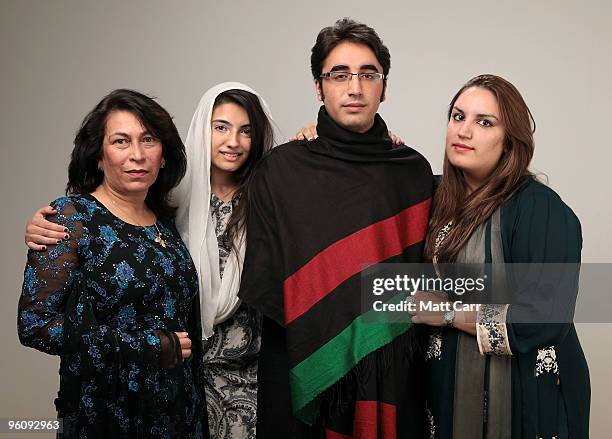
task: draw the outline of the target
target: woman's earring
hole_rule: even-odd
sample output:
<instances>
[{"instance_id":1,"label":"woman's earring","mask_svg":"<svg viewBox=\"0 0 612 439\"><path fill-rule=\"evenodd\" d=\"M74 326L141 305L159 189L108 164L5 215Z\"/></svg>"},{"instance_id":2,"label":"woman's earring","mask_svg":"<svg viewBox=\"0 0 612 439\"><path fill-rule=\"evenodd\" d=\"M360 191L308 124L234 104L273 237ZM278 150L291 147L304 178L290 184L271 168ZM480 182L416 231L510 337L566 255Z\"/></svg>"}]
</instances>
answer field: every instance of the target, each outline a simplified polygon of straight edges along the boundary
<instances>
[{"instance_id":1,"label":"woman's earring","mask_svg":"<svg viewBox=\"0 0 612 439\"><path fill-rule=\"evenodd\" d=\"M165 166L165 160L162 160L160 167L160 168L164 168Z\"/></svg>"}]
</instances>

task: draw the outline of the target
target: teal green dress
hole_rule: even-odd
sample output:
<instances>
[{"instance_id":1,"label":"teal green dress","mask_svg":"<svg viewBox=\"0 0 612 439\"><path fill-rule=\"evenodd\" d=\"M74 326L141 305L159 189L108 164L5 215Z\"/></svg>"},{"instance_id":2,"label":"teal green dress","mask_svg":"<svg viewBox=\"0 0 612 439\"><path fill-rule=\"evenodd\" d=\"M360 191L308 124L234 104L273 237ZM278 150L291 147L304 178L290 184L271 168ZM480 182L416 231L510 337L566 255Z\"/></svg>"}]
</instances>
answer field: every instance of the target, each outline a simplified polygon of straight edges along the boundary
<instances>
[{"instance_id":1,"label":"teal green dress","mask_svg":"<svg viewBox=\"0 0 612 439\"><path fill-rule=\"evenodd\" d=\"M426 353L428 390L427 395L428 438L461 439L466 435L457 433L457 412L461 411L463 395L456 389L482 388L481 413L463 424L472 424L474 433L467 435L470 439L505 438L580 439L589 437L590 384L588 367L573 323L511 323L514 309L512 305L502 312L480 313L477 328L481 329L478 339L453 328L431 328L429 343ZM582 244L581 226L578 218L553 190L530 178L500 208L501 245L504 262L516 264L537 263L579 263ZM482 359L487 379L497 356L507 361L509 373L508 393L500 398L498 387L488 378L484 384L474 382L472 386L459 386L458 350L459 340L471 338L476 351L475 360ZM509 418L505 420L508 429L491 434L486 424L492 416L489 402L494 399L507 399ZM485 243L486 262L490 262L491 242L489 238ZM534 297L534 303L540 299Z\"/></svg>"}]
</instances>

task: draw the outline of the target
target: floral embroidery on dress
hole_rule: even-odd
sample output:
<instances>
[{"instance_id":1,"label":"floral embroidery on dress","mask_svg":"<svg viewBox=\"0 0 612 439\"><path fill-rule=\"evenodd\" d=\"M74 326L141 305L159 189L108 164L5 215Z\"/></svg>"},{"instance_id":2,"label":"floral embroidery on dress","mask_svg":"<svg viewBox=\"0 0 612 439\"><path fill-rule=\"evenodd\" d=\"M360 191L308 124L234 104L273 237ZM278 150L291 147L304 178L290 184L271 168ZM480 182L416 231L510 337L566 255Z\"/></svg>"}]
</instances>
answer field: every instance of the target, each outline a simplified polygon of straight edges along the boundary
<instances>
[{"instance_id":1,"label":"floral embroidery on dress","mask_svg":"<svg viewBox=\"0 0 612 439\"><path fill-rule=\"evenodd\" d=\"M426 408L426 415L428 420L429 432L429 438L431 439L435 439L436 428L435 421L433 414L431 412L427 406Z\"/></svg>"},{"instance_id":2,"label":"floral embroidery on dress","mask_svg":"<svg viewBox=\"0 0 612 439\"><path fill-rule=\"evenodd\" d=\"M538 349L537 360L536 358L535 377L539 376L545 373L551 373L558 374L558 364L556 358L556 352L554 346L551 346L543 349Z\"/></svg>"},{"instance_id":3,"label":"floral embroidery on dress","mask_svg":"<svg viewBox=\"0 0 612 439\"><path fill-rule=\"evenodd\" d=\"M432 328L429 337L429 341L427 350L425 354L425 360L437 359L441 359L442 349L442 332L440 328Z\"/></svg>"},{"instance_id":4,"label":"floral embroidery on dress","mask_svg":"<svg viewBox=\"0 0 612 439\"><path fill-rule=\"evenodd\" d=\"M481 354L508 355L512 355L509 344L506 326L505 322L508 305L492 304L485 305L483 304L477 314L477 322L476 326L477 332L477 340Z\"/></svg>"},{"instance_id":5,"label":"floral embroidery on dress","mask_svg":"<svg viewBox=\"0 0 612 439\"><path fill-rule=\"evenodd\" d=\"M437 262L437 253L440 246L444 240L445 240L449 233L452 227L452 221L448 222L443 228L439 230L438 234L437 234L434 246L434 254L432 259L434 264L438 263Z\"/></svg>"},{"instance_id":6,"label":"floral embroidery on dress","mask_svg":"<svg viewBox=\"0 0 612 439\"><path fill-rule=\"evenodd\" d=\"M202 366L197 350L176 369L179 354L170 331L189 331L190 337L199 336L200 321L195 317L195 307L199 306L197 274L187 249L170 219L158 219L156 226L143 227L129 224L114 216L89 193L60 198L52 203L57 212L55 220L70 231L71 238L41 252L29 251L18 314L19 336L23 344L50 354L61 355L60 390L55 402L59 417L63 419L63 437L110 437L114 438L151 437L202 438L204 425L203 387L196 369ZM158 227L167 245L162 247L156 241Z\"/></svg>"},{"instance_id":7,"label":"floral embroidery on dress","mask_svg":"<svg viewBox=\"0 0 612 439\"><path fill-rule=\"evenodd\" d=\"M442 332L440 328L431 328L430 331L428 347L425 356L425 360L437 359L441 359L442 349ZM433 259L434 266L439 277L440 276L437 265L437 251L439 247L444 240L446 238L452 227L452 221L451 221L441 229L440 229L436 237Z\"/></svg>"}]
</instances>

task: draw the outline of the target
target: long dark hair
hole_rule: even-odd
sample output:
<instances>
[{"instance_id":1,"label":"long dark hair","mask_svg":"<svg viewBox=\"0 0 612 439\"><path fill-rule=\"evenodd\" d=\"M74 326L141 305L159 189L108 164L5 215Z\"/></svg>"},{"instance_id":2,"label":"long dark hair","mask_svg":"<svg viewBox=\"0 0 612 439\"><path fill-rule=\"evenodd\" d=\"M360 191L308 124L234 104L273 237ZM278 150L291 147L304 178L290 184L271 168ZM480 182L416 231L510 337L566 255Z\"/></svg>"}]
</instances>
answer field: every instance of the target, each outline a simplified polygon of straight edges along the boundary
<instances>
[{"instance_id":1,"label":"long dark hair","mask_svg":"<svg viewBox=\"0 0 612 439\"><path fill-rule=\"evenodd\" d=\"M234 244L234 238L241 235L245 231L247 214L250 201L250 195L248 189L256 164L262 159L264 155L272 149L274 142L274 132L271 124L257 96L247 91L238 89L233 89L220 93L213 104L213 109L220 105L227 103L233 103L243 108L247 113L250 125L251 143L249 155L246 161L233 175L238 183L238 188L232 197L240 199L231 215L226 228L226 232L233 249L237 250Z\"/></svg>"},{"instance_id":2,"label":"long dark hair","mask_svg":"<svg viewBox=\"0 0 612 439\"><path fill-rule=\"evenodd\" d=\"M109 114L115 111L127 111L134 115L147 130L161 142L165 166L159 173L155 182L149 189L145 201L149 208L159 217L171 217L175 209L169 205L168 193L178 184L185 174L187 164L185 148L169 113L152 98L136 91L125 89L117 89L106 95L84 119L76 135L68 171L69 177L65 194L88 193L92 192L103 182L104 174L98 167L98 163L102 156L102 148L106 124Z\"/></svg>"},{"instance_id":3,"label":"long dark hair","mask_svg":"<svg viewBox=\"0 0 612 439\"><path fill-rule=\"evenodd\" d=\"M448 111L449 122L455 102L464 91L473 87L479 87L490 91L495 97L499 106L501 123L505 132L503 153L493 172L481 186L468 195L466 182L462 171L451 164L445 152L442 180L435 193L432 217L426 242L426 256L433 257L437 232L452 220L452 228L436 253L439 262L451 262L455 260L459 252L466 244L473 232L490 217L493 213L511 194L516 188L533 175L528 169L534 150L533 134L535 130L535 122L529 109L518 90L508 81L498 76L487 74L472 78L458 91L451 101Z\"/></svg>"}]
</instances>

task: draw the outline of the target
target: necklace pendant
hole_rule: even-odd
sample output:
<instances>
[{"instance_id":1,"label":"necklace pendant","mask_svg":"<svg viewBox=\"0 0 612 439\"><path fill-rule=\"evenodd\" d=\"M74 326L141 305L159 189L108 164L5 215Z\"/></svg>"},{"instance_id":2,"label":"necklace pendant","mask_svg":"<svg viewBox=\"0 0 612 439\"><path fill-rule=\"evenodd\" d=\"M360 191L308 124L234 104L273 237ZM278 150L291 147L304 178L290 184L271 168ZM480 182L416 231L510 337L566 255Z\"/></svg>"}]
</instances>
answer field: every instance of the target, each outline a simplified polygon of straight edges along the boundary
<instances>
[{"instance_id":1,"label":"necklace pendant","mask_svg":"<svg viewBox=\"0 0 612 439\"><path fill-rule=\"evenodd\" d=\"M154 240L155 242L159 244L164 248L166 248L166 244L165 240L161 238L162 237L158 235Z\"/></svg>"}]
</instances>

